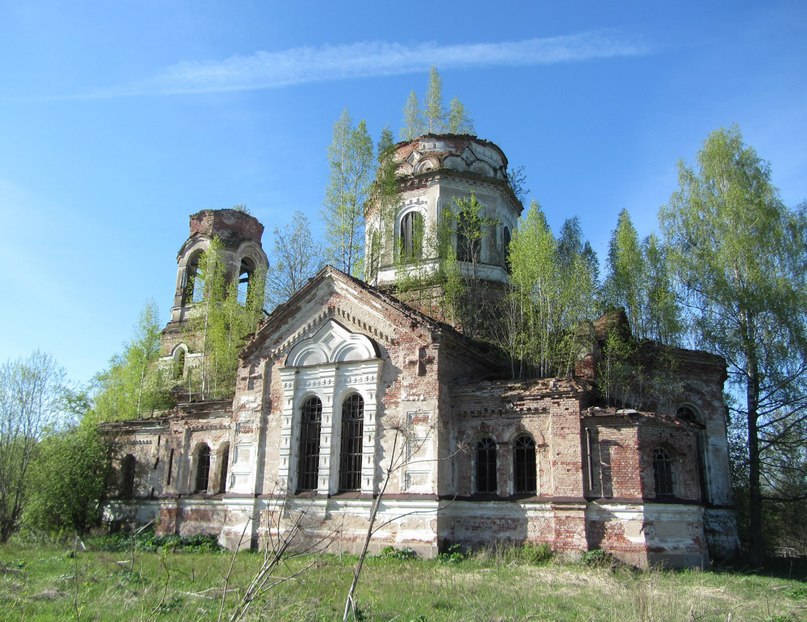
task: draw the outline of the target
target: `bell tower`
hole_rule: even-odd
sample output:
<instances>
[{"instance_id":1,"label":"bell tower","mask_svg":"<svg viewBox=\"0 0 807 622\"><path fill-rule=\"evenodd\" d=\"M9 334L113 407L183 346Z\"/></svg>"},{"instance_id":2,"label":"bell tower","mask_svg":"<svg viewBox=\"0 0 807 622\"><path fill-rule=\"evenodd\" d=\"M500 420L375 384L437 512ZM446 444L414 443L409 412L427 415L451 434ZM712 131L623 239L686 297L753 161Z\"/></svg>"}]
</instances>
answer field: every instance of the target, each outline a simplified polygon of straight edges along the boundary
<instances>
[{"instance_id":1,"label":"bell tower","mask_svg":"<svg viewBox=\"0 0 807 622\"><path fill-rule=\"evenodd\" d=\"M211 210L207 209L191 215L189 225L189 235L177 253L177 269L176 286L170 320L161 334L161 350L164 357L173 356L175 366L184 367L186 356L193 355L193 344L187 343L186 323L205 300L205 280L203 254L210 246L214 238L219 239L221 246L220 260L224 263L225 278L229 281L237 278L239 300L247 295L251 287L257 286L254 276L259 273L265 273L269 263L260 243L264 227L255 217L243 211L234 209Z\"/></svg>"},{"instance_id":2,"label":"bell tower","mask_svg":"<svg viewBox=\"0 0 807 622\"><path fill-rule=\"evenodd\" d=\"M507 175L508 160L497 144L469 135L440 135L428 134L396 145L392 156L394 169L394 196L378 197L366 209L366 235L367 279L370 284L394 291L399 298L436 319L447 321L468 332L469 318L450 317L445 310L445 291L440 281L441 264L449 247L461 280L465 283L463 307L474 307L483 297L484 307L499 298L508 281L508 247L523 206L512 190Z\"/></svg>"}]
</instances>

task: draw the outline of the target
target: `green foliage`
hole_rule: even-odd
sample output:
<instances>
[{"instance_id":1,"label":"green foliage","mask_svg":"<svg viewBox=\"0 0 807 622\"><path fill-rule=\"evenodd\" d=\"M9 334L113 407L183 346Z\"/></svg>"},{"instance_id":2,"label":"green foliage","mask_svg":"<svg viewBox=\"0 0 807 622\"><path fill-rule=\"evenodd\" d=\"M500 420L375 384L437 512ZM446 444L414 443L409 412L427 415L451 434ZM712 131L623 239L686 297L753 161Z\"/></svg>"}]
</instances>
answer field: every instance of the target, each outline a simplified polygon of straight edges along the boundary
<instances>
[{"instance_id":1,"label":"green foliage","mask_svg":"<svg viewBox=\"0 0 807 622\"><path fill-rule=\"evenodd\" d=\"M448 546L445 550L438 554L437 559L440 563L455 564L460 563L467 559L468 556L458 544L453 544Z\"/></svg>"},{"instance_id":2,"label":"green foliage","mask_svg":"<svg viewBox=\"0 0 807 622\"><path fill-rule=\"evenodd\" d=\"M674 291L665 250L655 235L650 236L641 244L628 212L624 209L620 212L617 224L610 241L608 260L608 274L603 285L603 298L606 309L625 308L633 335L639 339L652 339L663 343L672 344L677 343L683 328L680 317L681 313Z\"/></svg>"},{"instance_id":3,"label":"green foliage","mask_svg":"<svg viewBox=\"0 0 807 622\"><path fill-rule=\"evenodd\" d=\"M216 536L199 534L193 536L183 537L176 534L157 536L153 530L144 530L134 533L121 533L107 534L89 539L88 544L95 550L114 552L135 551L152 553L161 551L197 553L211 553L225 551L218 543Z\"/></svg>"},{"instance_id":4,"label":"green foliage","mask_svg":"<svg viewBox=\"0 0 807 622\"><path fill-rule=\"evenodd\" d=\"M734 405L744 420L747 457L750 533L750 548L759 556L764 549L762 517L763 473L766 480L773 474L766 467L767 455L775 450L781 434L781 422L788 428L807 418L807 306L807 273L804 268L807 255L807 212L804 205L793 212L785 207L771 181L770 166L743 142L738 127L712 132L698 155L698 169L679 163L679 190L673 194L659 215L674 276L681 285L699 345L723 356L729 364L729 379L734 391L745 398Z\"/></svg>"},{"instance_id":5,"label":"green foliage","mask_svg":"<svg viewBox=\"0 0 807 622\"><path fill-rule=\"evenodd\" d=\"M409 547L397 548L393 546L385 546L376 557L383 559L391 559L403 561L408 560L415 559L418 557L416 552Z\"/></svg>"},{"instance_id":6,"label":"green foliage","mask_svg":"<svg viewBox=\"0 0 807 622\"><path fill-rule=\"evenodd\" d=\"M148 415L171 406L172 402L169 392L169 382L170 370L163 369L157 364L160 350L160 334L159 315L156 305L149 301L142 310L135 329L135 335L131 341L125 344L123 352L114 356L111 360L109 368L96 376L97 391L93 401L93 411L88 415L94 422L129 420Z\"/></svg>"},{"instance_id":7,"label":"green foliage","mask_svg":"<svg viewBox=\"0 0 807 622\"><path fill-rule=\"evenodd\" d=\"M442 79L437 70L433 65L430 70L428 86L425 101L425 112L426 130L430 133L444 131L446 123L446 113L443 106L442 89Z\"/></svg>"},{"instance_id":8,"label":"green foliage","mask_svg":"<svg viewBox=\"0 0 807 622\"><path fill-rule=\"evenodd\" d=\"M413 89L408 97L404 109L404 124L400 132L401 140L411 140L425 133L426 128L416 92Z\"/></svg>"},{"instance_id":9,"label":"green foliage","mask_svg":"<svg viewBox=\"0 0 807 622\"><path fill-rule=\"evenodd\" d=\"M581 557L580 562L584 565L589 567L598 568L610 567L615 561L611 554L601 549L596 549L585 552Z\"/></svg>"},{"instance_id":10,"label":"green foliage","mask_svg":"<svg viewBox=\"0 0 807 622\"><path fill-rule=\"evenodd\" d=\"M423 110L421 109L417 95L415 91L411 91L404 108L404 122L400 132L401 139L408 141L426 133L441 133L470 134L474 133L473 123L461 101L456 96L452 99L447 113L445 109L442 92L442 78L434 65L430 70Z\"/></svg>"},{"instance_id":11,"label":"green foliage","mask_svg":"<svg viewBox=\"0 0 807 622\"><path fill-rule=\"evenodd\" d=\"M29 357L5 362L0 368L0 542L5 542L17 528L27 500L29 470L35 458L38 444L46 433L59 428L64 415L64 371L49 354L35 351Z\"/></svg>"},{"instance_id":12,"label":"green foliage","mask_svg":"<svg viewBox=\"0 0 807 622\"><path fill-rule=\"evenodd\" d=\"M373 144L363 120L355 126L346 109L334 125L333 139L328 151L330 174L322 213L326 224L326 236L325 251L327 259L336 267L346 273L357 276L363 273L362 255L364 244L363 232L364 220L363 209L370 195L374 164Z\"/></svg>"},{"instance_id":13,"label":"green foliage","mask_svg":"<svg viewBox=\"0 0 807 622\"><path fill-rule=\"evenodd\" d=\"M298 211L293 214L291 223L282 228L275 227L273 249L270 260L270 266L267 276L267 299L270 309L287 300L307 282L323 265L321 245L313 239L308 218L302 212Z\"/></svg>"},{"instance_id":14,"label":"green foliage","mask_svg":"<svg viewBox=\"0 0 807 622\"><path fill-rule=\"evenodd\" d=\"M572 371L576 355L581 346L580 324L590 319L593 312L592 301L596 286L594 270L590 259L583 251L584 245L573 240L571 234L567 233L564 245L560 246L550 230L544 214L537 202L533 202L514 233L510 246L511 281L512 287L508 307L511 318L512 334L506 345L511 359L519 364L514 367L514 375L521 377L532 375L544 376L568 374Z\"/></svg>"},{"instance_id":15,"label":"green foliage","mask_svg":"<svg viewBox=\"0 0 807 622\"><path fill-rule=\"evenodd\" d=\"M457 134L474 134L474 129L473 122L462 103L457 97L453 97L450 103L446 130L450 133Z\"/></svg>"},{"instance_id":16,"label":"green foliage","mask_svg":"<svg viewBox=\"0 0 807 622\"><path fill-rule=\"evenodd\" d=\"M87 424L62 433L49 436L39 444L28 479L28 498L23 517L25 527L53 534L64 533L84 533L101 522L101 505L110 473L110 446L100 435L95 425Z\"/></svg>"},{"instance_id":17,"label":"green foliage","mask_svg":"<svg viewBox=\"0 0 807 622\"><path fill-rule=\"evenodd\" d=\"M206 277L204 302L196 309L187 324L187 341L196 345L203 355L200 368L189 368L186 380L190 395L198 395L204 399L230 397L234 391L238 362L238 355L243 347L245 339L254 331L263 313L264 286L266 274L257 269L251 276L246 298L243 302L239 301L237 276L231 272L222 255L222 243L218 238L214 238L203 255L201 262Z\"/></svg>"}]
</instances>

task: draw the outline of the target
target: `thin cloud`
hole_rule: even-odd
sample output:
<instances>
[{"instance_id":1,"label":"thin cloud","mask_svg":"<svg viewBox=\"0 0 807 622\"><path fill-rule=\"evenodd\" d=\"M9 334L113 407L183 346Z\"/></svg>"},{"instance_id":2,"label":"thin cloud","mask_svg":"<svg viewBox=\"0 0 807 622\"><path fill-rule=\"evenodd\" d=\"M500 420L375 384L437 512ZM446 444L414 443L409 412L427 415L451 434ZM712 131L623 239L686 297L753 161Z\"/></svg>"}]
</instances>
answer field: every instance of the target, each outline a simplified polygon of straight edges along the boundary
<instances>
[{"instance_id":1,"label":"thin cloud","mask_svg":"<svg viewBox=\"0 0 807 622\"><path fill-rule=\"evenodd\" d=\"M433 42L410 45L384 42L362 42L346 45L311 47L298 47L276 52L259 51L249 56L235 56L219 61L195 62L185 61L169 67L153 78L139 83L94 93L97 98L133 95L168 95L268 89L318 82L396 75L425 71L434 64L442 70L491 67L548 65L646 54L649 50L642 43L607 30L564 36L509 42L442 45Z\"/></svg>"}]
</instances>

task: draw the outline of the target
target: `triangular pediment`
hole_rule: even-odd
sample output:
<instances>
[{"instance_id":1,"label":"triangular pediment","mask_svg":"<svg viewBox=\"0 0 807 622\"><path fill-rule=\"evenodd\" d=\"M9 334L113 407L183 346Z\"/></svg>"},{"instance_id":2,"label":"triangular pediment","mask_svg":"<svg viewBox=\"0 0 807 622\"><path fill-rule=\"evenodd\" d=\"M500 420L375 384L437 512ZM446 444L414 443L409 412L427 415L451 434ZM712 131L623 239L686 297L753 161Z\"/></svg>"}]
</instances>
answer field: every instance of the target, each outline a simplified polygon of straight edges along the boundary
<instances>
[{"instance_id":1,"label":"triangular pediment","mask_svg":"<svg viewBox=\"0 0 807 622\"><path fill-rule=\"evenodd\" d=\"M301 289L272 312L245 347L241 357L247 358L257 351L272 358L283 357L288 361L295 361L294 366L307 366L342 360L360 360L343 357L368 356L368 348L375 352L396 342L402 326L408 331L422 332L425 343L431 340L430 334L445 328L394 298L328 265ZM347 345L344 351L335 349L336 339L340 339ZM373 346L360 345L358 337L366 339ZM302 348L303 340L309 345L309 349Z\"/></svg>"}]
</instances>

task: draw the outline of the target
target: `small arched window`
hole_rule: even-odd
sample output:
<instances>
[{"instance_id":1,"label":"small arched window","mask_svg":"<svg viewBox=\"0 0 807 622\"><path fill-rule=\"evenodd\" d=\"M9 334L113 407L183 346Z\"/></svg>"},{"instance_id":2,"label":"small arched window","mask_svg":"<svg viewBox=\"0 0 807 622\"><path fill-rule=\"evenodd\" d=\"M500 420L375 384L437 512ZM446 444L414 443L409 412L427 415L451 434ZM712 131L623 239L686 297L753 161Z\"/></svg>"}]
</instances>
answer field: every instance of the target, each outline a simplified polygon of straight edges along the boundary
<instances>
[{"instance_id":1,"label":"small arched window","mask_svg":"<svg viewBox=\"0 0 807 622\"><path fill-rule=\"evenodd\" d=\"M211 454L209 445L202 443L196 452L196 467L194 492L204 492L208 491L211 460Z\"/></svg>"},{"instance_id":2,"label":"small arched window","mask_svg":"<svg viewBox=\"0 0 807 622\"><path fill-rule=\"evenodd\" d=\"M229 443L225 443L219 451L219 461L220 465L219 474L219 480L217 490L218 493L222 493L226 492L227 488L229 453Z\"/></svg>"},{"instance_id":3,"label":"small arched window","mask_svg":"<svg viewBox=\"0 0 807 622\"><path fill-rule=\"evenodd\" d=\"M134 490L136 470L136 460L134 455L128 454L123 459L121 463L121 482L120 493L122 498L132 498L134 495Z\"/></svg>"},{"instance_id":4,"label":"small arched window","mask_svg":"<svg viewBox=\"0 0 807 622\"><path fill-rule=\"evenodd\" d=\"M361 490L361 470L363 451L363 421L364 401L360 394L351 394L342 404L342 425L340 467L340 490L346 491Z\"/></svg>"},{"instance_id":5,"label":"small arched window","mask_svg":"<svg viewBox=\"0 0 807 622\"><path fill-rule=\"evenodd\" d=\"M510 256L511 233L509 228L505 226L503 230L503 252L505 267L509 275L512 271Z\"/></svg>"},{"instance_id":6,"label":"small arched window","mask_svg":"<svg viewBox=\"0 0 807 622\"><path fill-rule=\"evenodd\" d=\"M300 443L298 467L298 491L312 491L317 489L317 485L319 461L320 439L322 406L321 400L317 397L310 397L303 404L301 410Z\"/></svg>"},{"instance_id":7,"label":"small arched window","mask_svg":"<svg viewBox=\"0 0 807 622\"><path fill-rule=\"evenodd\" d=\"M416 211L411 211L403 216L401 221L399 237L400 241L401 259L404 261L412 261L422 258L423 246L424 223L422 214Z\"/></svg>"},{"instance_id":8,"label":"small arched window","mask_svg":"<svg viewBox=\"0 0 807 622\"><path fill-rule=\"evenodd\" d=\"M664 448L659 447L654 450L653 457L653 468L655 491L655 497L673 496L674 492L673 485L672 463L669 454Z\"/></svg>"},{"instance_id":9,"label":"small arched window","mask_svg":"<svg viewBox=\"0 0 807 622\"><path fill-rule=\"evenodd\" d=\"M535 442L529 435L523 434L516 438L513 448L514 472L514 492L517 494L536 494L537 490L536 463L536 451Z\"/></svg>"},{"instance_id":10,"label":"small arched window","mask_svg":"<svg viewBox=\"0 0 807 622\"><path fill-rule=\"evenodd\" d=\"M243 306L247 304L249 297L252 293L253 277L255 270L255 266L254 261L250 258L244 257L241 262L239 272L237 292L237 299L239 304Z\"/></svg>"},{"instance_id":11,"label":"small arched window","mask_svg":"<svg viewBox=\"0 0 807 622\"><path fill-rule=\"evenodd\" d=\"M202 268L204 259L204 252L198 251L192 255L186 266L182 300L183 305L200 302L204 299L205 281Z\"/></svg>"},{"instance_id":12,"label":"small arched window","mask_svg":"<svg viewBox=\"0 0 807 622\"><path fill-rule=\"evenodd\" d=\"M497 450L495 441L491 437L486 437L479 440L476 445L476 493L497 493Z\"/></svg>"}]
</instances>

